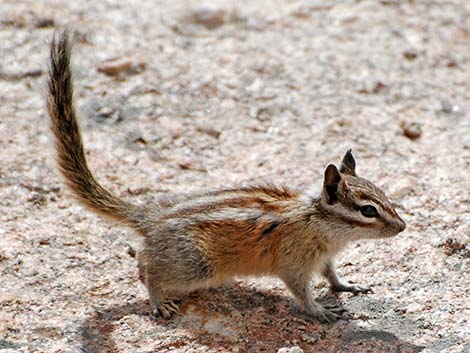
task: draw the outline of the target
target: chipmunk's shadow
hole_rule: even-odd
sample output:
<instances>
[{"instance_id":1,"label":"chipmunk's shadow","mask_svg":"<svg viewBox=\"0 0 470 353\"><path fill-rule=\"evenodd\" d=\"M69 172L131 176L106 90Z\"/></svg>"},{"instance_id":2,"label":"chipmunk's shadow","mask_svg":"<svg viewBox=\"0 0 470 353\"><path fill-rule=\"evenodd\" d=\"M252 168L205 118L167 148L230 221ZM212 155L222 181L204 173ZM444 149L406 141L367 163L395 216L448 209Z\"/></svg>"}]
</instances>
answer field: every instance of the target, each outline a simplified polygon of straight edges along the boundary
<instances>
[{"instance_id":1,"label":"chipmunk's shadow","mask_svg":"<svg viewBox=\"0 0 470 353\"><path fill-rule=\"evenodd\" d=\"M264 316L272 316L278 314L278 307L285 307L294 312L293 301L287 297L241 286L236 283L229 286L196 291L182 297L181 312L175 317L170 320L156 319L151 316L151 310L148 300L139 301L119 306L115 306L95 313L85 320L80 330L82 342L81 351L86 353L105 352L119 352L112 335L116 328L116 322L129 315L139 315L150 325L159 326L159 332L167 332L177 329L183 329L191 331L204 329L204 323L212 317L220 318L233 316L234 312L243 317L252 311L264 312ZM192 337L194 341L198 341L202 344L209 344L207 335L203 340L199 340L197 334ZM163 349L163 346L156 346L155 349Z\"/></svg>"},{"instance_id":2,"label":"chipmunk's shadow","mask_svg":"<svg viewBox=\"0 0 470 353\"><path fill-rule=\"evenodd\" d=\"M139 315L145 327L137 331L145 331L148 341L145 346L152 347L153 351L168 350L196 343L213 349L231 351L230 347L237 346L240 352L274 351L283 346L288 345L287 341L300 345L306 352L313 351L321 352L322 345L331 350L330 326L319 323L300 312L290 297L235 284L214 289L197 291L184 297L180 314L171 320L152 319L150 315L151 310L148 301L140 301L120 306L116 306L96 313L83 322L81 329L82 352L90 353L101 352L119 352L113 333L119 328L117 324L121 319L129 315ZM377 348L371 352L382 352L376 341L382 341L388 346L392 345L408 348L407 352L418 352L421 348L401 341L393 333L377 330L365 331L358 330L354 323L342 323L340 330L345 335L340 339L336 340L339 345L337 351L341 351L344 345L362 344L361 339L372 340ZM172 331L177 331L178 340L158 340L160 333L167 338ZM149 338L147 327L156 328L155 333ZM320 301L331 302L331 296L323 296ZM181 329L188 333L186 338L181 339ZM356 332L360 332L359 339L356 339ZM141 342L140 337L136 342Z\"/></svg>"}]
</instances>

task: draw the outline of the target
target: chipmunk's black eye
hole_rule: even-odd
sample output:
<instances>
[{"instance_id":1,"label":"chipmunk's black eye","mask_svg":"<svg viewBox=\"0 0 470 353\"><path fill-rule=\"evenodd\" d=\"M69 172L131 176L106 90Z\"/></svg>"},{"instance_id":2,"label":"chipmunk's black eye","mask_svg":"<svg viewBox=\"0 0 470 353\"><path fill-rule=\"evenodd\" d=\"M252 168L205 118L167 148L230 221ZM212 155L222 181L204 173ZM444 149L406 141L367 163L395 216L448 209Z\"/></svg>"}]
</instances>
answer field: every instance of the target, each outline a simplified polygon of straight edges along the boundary
<instances>
[{"instance_id":1,"label":"chipmunk's black eye","mask_svg":"<svg viewBox=\"0 0 470 353\"><path fill-rule=\"evenodd\" d=\"M376 217L378 216L378 212L376 208L374 206L370 205L360 206L360 210L363 216L370 218Z\"/></svg>"}]
</instances>

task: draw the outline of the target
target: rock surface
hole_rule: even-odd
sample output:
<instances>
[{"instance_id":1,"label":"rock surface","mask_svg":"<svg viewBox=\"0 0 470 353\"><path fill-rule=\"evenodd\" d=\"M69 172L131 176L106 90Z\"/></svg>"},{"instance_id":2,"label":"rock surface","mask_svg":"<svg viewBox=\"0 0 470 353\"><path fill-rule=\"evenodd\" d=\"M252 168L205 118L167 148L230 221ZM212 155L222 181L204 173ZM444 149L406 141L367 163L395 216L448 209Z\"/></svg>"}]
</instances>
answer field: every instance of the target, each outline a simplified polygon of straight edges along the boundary
<instances>
[{"instance_id":1,"label":"rock surface","mask_svg":"<svg viewBox=\"0 0 470 353\"><path fill-rule=\"evenodd\" d=\"M470 192L470 103L468 46L470 2L454 0L444 1L212 1L212 7L229 13L236 7L238 17L208 28L187 17L197 4L186 1L65 1L3 0L0 13L0 269L0 351L9 352L311 352L402 352L457 353L470 351ZM135 202L145 202L155 196L243 182L271 181L302 189L318 182L327 163L337 162L348 148L354 149L359 173L389 190L408 224L406 232L393 239L352 243L337 257L338 272L348 280L372 285L374 294L333 296L321 280L315 279L315 290L323 301L340 301L349 311L348 319L326 327L300 313L281 281L271 278L241 279L216 289L195 292L184 298L183 312L172 321L150 319L147 295L138 278L135 261L128 253L130 243L134 248L138 239L130 231L91 214L72 200L56 170L44 102L49 44L54 26L73 28L76 40L73 55L75 90L90 165L100 182L117 194ZM404 136L400 121L412 121L420 125L423 134L413 140ZM132 63L115 67L117 75L97 72L97 68L111 57Z\"/></svg>"}]
</instances>

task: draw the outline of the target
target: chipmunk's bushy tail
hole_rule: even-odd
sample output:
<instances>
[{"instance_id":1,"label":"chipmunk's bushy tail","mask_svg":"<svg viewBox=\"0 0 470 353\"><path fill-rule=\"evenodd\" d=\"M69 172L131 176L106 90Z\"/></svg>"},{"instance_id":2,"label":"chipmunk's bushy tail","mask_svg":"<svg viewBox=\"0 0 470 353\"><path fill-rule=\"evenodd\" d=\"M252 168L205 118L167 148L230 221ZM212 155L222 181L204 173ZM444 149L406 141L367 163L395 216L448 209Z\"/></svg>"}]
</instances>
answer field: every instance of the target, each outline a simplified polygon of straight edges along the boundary
<instances>
[{"instance_id":1,"label":"chipmunk's bushy tail","mask_svg":"<svg viewBox=\"0 0 470 353\"><path fill-rule=\"evenodd\" d=\"M73 79L70 64L71 46L69 42L69 33L65 31L59 35L58 39L54 36L50 48L50 61L47 104L47 108L51 119L51 127L55 136L58 164L67 184L73 192L78 200L93 211L130 225L136 225L135 214L137 207L113 195L97 182L89 169L86 161L81 134L76 115L73 99Z\"/></svg>"}]
</instances>

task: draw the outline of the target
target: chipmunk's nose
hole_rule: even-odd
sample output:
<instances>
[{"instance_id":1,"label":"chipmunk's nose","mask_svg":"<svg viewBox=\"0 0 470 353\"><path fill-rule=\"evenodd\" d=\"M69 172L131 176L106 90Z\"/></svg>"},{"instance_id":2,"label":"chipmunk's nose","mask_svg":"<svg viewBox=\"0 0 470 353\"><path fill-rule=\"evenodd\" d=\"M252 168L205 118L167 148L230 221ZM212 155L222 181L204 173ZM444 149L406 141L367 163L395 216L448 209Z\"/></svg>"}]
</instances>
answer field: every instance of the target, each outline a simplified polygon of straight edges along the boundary
<instances>
[{"instance_id":1,"label":"chipmunk's nose","mask_svg":"<svg viewBox=\"0 0 470 353\"><path fill-rule=\"evenodd\" d=\"M399 233L405 230L406 228L406 223L399 217L397 222L397 226L398 232Z\"/></svg>"}]
</instances>

